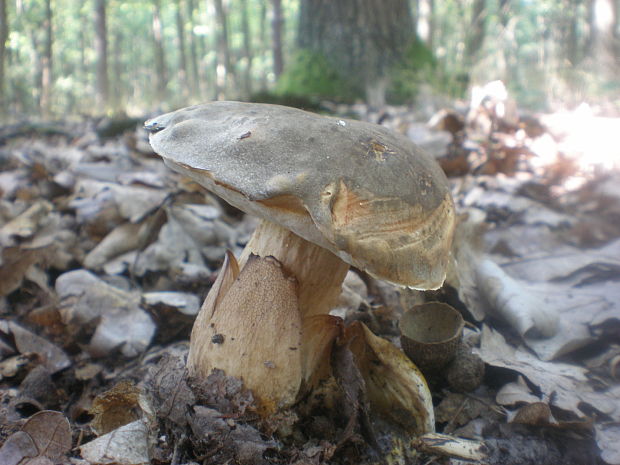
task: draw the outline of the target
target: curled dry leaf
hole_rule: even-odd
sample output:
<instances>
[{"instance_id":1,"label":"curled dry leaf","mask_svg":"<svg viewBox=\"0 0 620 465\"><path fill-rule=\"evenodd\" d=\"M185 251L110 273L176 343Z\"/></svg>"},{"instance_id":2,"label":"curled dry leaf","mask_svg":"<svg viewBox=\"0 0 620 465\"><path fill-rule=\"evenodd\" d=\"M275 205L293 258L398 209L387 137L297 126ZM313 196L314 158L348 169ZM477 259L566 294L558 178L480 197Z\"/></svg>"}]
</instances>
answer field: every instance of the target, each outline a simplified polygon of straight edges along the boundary
<instances>
[{"instance_id":1,"label":"curled dry leaf","mask_svg":"<svg viewBox=\"0 0 620 465\"><path fill-rule=\"evenodd\" d=\"M350 349L355 356L355 360L364 379L371 408L395 422L413 435L418 435L434 431L434 414L431 394L423 376L414 364L399 350L390 342L374 335L363 323L355 322L345 329L345 340L350 342Z\"/></svg>"},{"instance_id":2,"label":"curled dry leaf","mask_svg":"<svg viewBox=\"0 0 620 465\"><path fill-rule=\"evenodd\" d=\"M521 336L551 337L557 333L559 322L558 310L555 306L547 304L539 294L532 292L527 283L516 279L510 276L494 262L483 254L481 241L484 233L484 213L474 209L462 216L461 221L457 226L453 248L453 252L458 265L453 269L449 280L458 290L460 297L477 320L481 322L488 313L496 313L508 321Z\"/></svg>"},{"instance_id":3,"label":"curled dry leaf","mask_svg":"<svg viewBox=\"0 0 620 465\"><path fill-rule=\"evenodd\" d=\"M527 289L527 285L519 282L505 273L497 264L487 258L483 258L476 265L476 282L486 301L493 310L498 313L516 329L521 336L534 336L551 337L555 335L558 329L559 321L559 316L556 308L548 305Z\"/></svg>"},{"instance_id":4,"label":"curled dry leaf","mask_svg":"<svg viewBox=\"0 0 620 465\"><path fill-rule=\"evenodd\" d=\"M88 253L84 260L84 266L91 269L95 269L103 265L110 260L122 254L138 248L149 232L144 226L144 222L136 224L127 222L116 227L100 242Z\"/></svg>"},{"instance_id":5,"label":"curled dry leaf","mask_svg":"<svg viewBox=\"0 0 620 465\"><path fill-rule=\"evenodd\" d=\"M71 361L64 351L49 341L33 333L14 322L8 321L0 320L0 332L12 335L14 339L17 350L22 354L37 354L39 358L50 373L55 373L71 365Z\"/></svg>"},{"instance_id":6,"label":"curled dry leaf","mask_svg":"<svg viewBox=\"0 0 620 465\"><path fill-rule=\"evenodd\" d=\"M16 239L25 239L33 236L41 226L46 217L53 209L52 204L43 200L34 204L21 214L0 228L0 245L5 246L11 246L17 244Z\"/></svg>"},{"instance_id":7,"label":"curled dry leaf","mask_svg":"<svg viewBox=\"0 0 620 465\"><path fill-rule=\"evenodd\" d=\"M139 416L139 408L138 403L139 389L132 383L128 381L121 381L111 389L99 395L94 400L90 412L94 417L90 425L98 435L102 435L112 431L119 427L137 420Z\"/></svg>"}]
</instances>

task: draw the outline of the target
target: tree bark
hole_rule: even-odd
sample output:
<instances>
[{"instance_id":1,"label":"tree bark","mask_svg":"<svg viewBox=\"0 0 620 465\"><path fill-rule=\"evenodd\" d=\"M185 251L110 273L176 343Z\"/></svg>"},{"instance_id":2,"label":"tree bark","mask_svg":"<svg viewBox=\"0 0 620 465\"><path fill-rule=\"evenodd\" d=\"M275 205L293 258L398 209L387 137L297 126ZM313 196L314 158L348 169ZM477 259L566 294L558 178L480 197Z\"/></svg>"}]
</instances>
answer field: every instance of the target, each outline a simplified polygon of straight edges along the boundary
<instances>
[{"instance_id":1,"label":"tree bark","mask_svg":"<svg viewBox=\"0 0 620 465\"><path fill-rule=\"evenodd\" d=\"M44 51L41 60L41 88L40 107L43 114L46 118L49 118L51 111L51 98L53 77L52 74L52 48L53 42L52 25L53 15L51 5L51 0L45 0L45 17L43 25L45 35L44 42Z\"/></svg>"},{"instance_id":2,"label":"tree bark","mask_svg":"<svg viewBox=\"0 0 620 465\"><path fill-rule=\"evenodd\" d=\"M281 3L281 0L272 0L273 13L272 20L272 45L273 61L274 73L277 79L282 74L284 66L283 60L282 45L283 19Z\"/></svg>"},{"instance_id":3,"label":"tree bark","mask_svg":"<svg viewBox=\"0 0 620 465\"><path fill-rule=\"evenodd\" d=\"M178 68L178 77L182 95L186 102L190 94L190 90L188 82L188 69L186 51L185 24L183 16L181 0L175 0L176 12L176 23L178 46L179 61Z\"/></svg>"},{"instance_id":4,"label":"tree bark","mask_svg":"<svg viewBox=\"0 0 620 465\"><path fill-rule=\"evenodd\" d=\"M224 7L223 0L214 0L214 3L218 25L217 44L217 58L216 81L216 98L221 99L225 98L228 88L234 74L231 62L229 43L228 22L228 14Z\"/></svg>"},{"instance_id":5,"label":"tree bark","mask_svg":"<svg viewBox=\"0 0 620 465\"><path fill-rule=\"evenodd\" d=\"M614 29L616 25L616 11L613 0L590 0L590 28L589 55L593 58L596 71L601 75L608 79L616 79L620 70L620 61L617 54L617 42Z\"/></svg>"},{"instance_id":6,"label":"tree bark","mask_svg":"<svg viewBox=\"0 0 620 465\"><path fill-rule=\"evenodd\" d=\"M251 44L251 34L249 22L249 16L247 0L240 0L241 16L241 23L242 27L244 56L246 61L246 65L244 71L244 92L247 99L251 98L252 92L252 64L253 56Z\"/></svg>"},{"instance_id":7,"label":"tree bark","mask_svg":"<svg viewBox=\"0 0 620 465\"><path fill-rule=\"evenodd\" d=\"M402 57L405 50L415 38L410 7L408 0L341 0L337 1L323 0L302 0L299 16L298 44L300 48L320 53L343 78L351 82L362 80L361 85L365 87L367 97L371 106L378 107L384 105L386 80L390 67Z\"/></svg>"},{"instance_id":8,"label":"tree bark","mask_svg":"<svg viewBox=\"0 0 620 465\"><path fill-rule=\"evenodd\" d=\"M107 29L106 6L106 0L95 0L95 39L96 63L96 107L99 113L105 113L109 105L109 87L108 64L108 46Z\"/></svg>"},{"instance_id":9,"label":"tree bark","mask_svg":"<svg viewBox=\"0 0 620 465\"><path fill-rule=\"evenodd\" d=\"M469 29L470 31L466 40L465 55L465 62L467 66L473 65L476 61L479 55L480 50L483 46L486 30L486 18L487 14L486 9L486 0L475 0L473 6Z\"/></svg>"},{"instance_id":10,"label":"tree bark","mask_svg":"<svg viewBox=\"0 0 620 465\"><path fill-rule=\"evenodd\" d=\"M416 27L417 33L421 40L432 50L434 43L434 29L435 25L434 16L434 0L418 0L417 4L416 19Z\"/></svg>"},{"instance_id":11,"label":"tree bark","mask_svg":"<svg viewBox=\"0 0 620 465\"><path fill-rule=\"evenodd\" d=\"M155 58L156 84L156 96L160 104L166 100L167 74L163 41L163 28L161 18L161 4L160 0L153 0L153 5L152 28L154 44Z\"/></svg>"},{"instance_id":12,"label":"tree bark","mask_svg":"<svg viewBox=\"0 0 620 465\"><path fill-rule=\"evenodd\" d=\"M7 13L6 0L0 0L0 114L7 113L7 103L5 100L5 59L6 43L8 36L9 27Z\"/></svg>"},{"instance_id":13,"label":"tree bark","mask_svg":"<svg viewBox=\"0 0 620 465\"><path fill-rule=\"evenodd\" d=\"M191 71L189 82L192 96L197 99L202 95L201 90L199 72L198 59L195 35L193 31L194 19L194 9L195 7L194 0L187 0L187 20L191 27L192 25L191 32L188 37L189 49L189 60Z\"/></svg>"}]
</instances>

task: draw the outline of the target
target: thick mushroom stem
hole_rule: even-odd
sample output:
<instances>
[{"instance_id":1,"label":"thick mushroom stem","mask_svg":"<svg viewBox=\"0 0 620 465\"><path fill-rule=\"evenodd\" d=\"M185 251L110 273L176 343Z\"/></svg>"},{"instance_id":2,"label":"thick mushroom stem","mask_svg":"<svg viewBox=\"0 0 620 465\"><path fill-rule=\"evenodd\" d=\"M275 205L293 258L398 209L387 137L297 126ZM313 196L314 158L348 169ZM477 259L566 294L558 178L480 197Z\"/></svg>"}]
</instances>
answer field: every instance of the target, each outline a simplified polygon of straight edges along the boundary
<instances>
[{"instance_id":1,"label":"thick mushroom stem","mask_svg":"<svg viewBox=\"0 0 620 465\"><path fill-rule=\"evenodd\" d=\"M288 230L272 222L262 219L241 255L239 260L240 268L244 266L251 253L262 257L273 256L281 263L285 272L294 277L298 284L298 297L299 309L302 319L315 315L327 314L336 305L341 291L341 287L350 265L329 251L304 239Z\"/></svg>"},{"instance_id":2,"label":"thick mushroom stem","mask_svg":"<svg viewBox=\"0 0 620 465\"><path fill-rule=\"evenodd\" d=\"M289 407L304 393L329 373L329 356L333 341L343 331L340 319L327 314L338 298L348 265L331 253L268 221L262 221L243 253L240 266L229 253L218 278L204 302L193 328L187 365L190 375L205 378L215 369L221 369L229 376L241 378L247 388L252 390L261 414L266 416L279 409Z\"/></svg>"}]
</instances>

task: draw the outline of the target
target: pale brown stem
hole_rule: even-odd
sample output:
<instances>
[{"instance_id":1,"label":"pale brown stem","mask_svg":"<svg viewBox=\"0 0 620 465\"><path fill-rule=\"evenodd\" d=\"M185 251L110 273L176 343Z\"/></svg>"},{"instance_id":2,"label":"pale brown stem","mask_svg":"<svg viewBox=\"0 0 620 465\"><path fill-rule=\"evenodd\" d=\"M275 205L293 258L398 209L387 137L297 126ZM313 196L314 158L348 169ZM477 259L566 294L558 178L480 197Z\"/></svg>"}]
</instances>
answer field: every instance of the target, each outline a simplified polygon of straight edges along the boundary
<instances>
[{"instance_id":1,"label":"pale brown stem","mask_svg":"<svg viewBox=\"0 0 620 465\"><path fill-rule=\"evenodd\" d=\"M244 266L251 253L263 257L272 256L281 263L285 272L294 277L298 284L298 299L301 318L328 313L337 304L342 284L349 268L348 264L329 251L302 238L288 230L266 220L262 220L241 255L239 261L240 269Z\"/></svg>"}]
</instances>

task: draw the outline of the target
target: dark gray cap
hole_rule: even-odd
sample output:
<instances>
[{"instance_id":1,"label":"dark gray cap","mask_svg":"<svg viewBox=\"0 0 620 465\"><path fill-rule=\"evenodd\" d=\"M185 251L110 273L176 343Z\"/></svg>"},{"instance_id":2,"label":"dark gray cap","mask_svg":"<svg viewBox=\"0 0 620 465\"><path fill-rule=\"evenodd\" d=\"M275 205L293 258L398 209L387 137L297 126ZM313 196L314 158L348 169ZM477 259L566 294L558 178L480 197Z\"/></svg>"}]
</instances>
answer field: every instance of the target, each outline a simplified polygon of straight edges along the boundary
<instances>
[{"instance_id":1,"label":"dark gray cap","mask_svg":"<svg viewBox=\"0 0 620 465\"><path fill-rule=\"evenodd\" d=\"M449 257L455 219L453 203L445 175L434 160L407 138L378 125L323 116L284 106L234 102L213 102L183 109L154 118L145 123L153 148L171 168L190 177L241 210L280 224L298 235L331 251L347 262L379 278L398 284L421 289L438 288L443 282Z\"/></svg>"}]
</instances>

